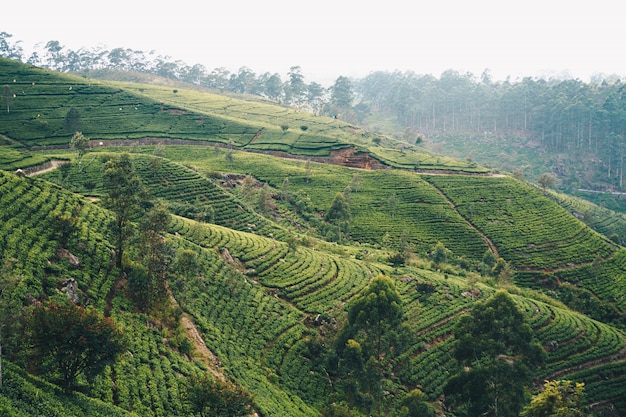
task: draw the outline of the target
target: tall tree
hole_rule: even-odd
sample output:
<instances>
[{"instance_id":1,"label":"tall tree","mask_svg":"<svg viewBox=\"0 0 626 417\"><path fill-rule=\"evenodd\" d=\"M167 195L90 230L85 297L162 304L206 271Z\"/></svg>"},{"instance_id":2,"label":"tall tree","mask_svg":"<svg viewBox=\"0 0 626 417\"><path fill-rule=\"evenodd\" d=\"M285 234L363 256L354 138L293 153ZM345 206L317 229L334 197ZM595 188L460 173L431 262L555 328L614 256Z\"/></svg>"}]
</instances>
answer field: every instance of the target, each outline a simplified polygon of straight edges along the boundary
<instances>
[{"instance_id":1,"label":"tall tree","mask_svg":"<svg viewBox=\"0 0 626 417\"><path fill-rule=\"evenodd\" d=\"M339 334L335 343L335 350L337 355L340 377L349 400L366 412L374 411L381 416L383 408L383 379L391 377L387 363L402 352L407 331L403 324L403 314L401 298L392 279L382 275L373 279L367 288L353 301L348 306L348 322Z\"/></svg>"},{"instance_id":2,"label":"tall tree","mask_svg":"<svg viewBox=\"0 0 626 417\"><path fill-rule=\"evenodd\" d=\"M323 106L324 102L324 96L326 91L322 85L316 82L311 82L307 88L307 100L309 105L314 113L319 114Z\"/></svg>"},{"instance_id":3,"label":"tall tree","mask_svg":"<svg viewBox=\"0 0 626 417\"><path fill-rule=\"evenodd\" d=\"M337 227L341 233L347 233L349 229L349 225L351 216L349 205L343 193L337 192L329 208L324 217L325 221Z\"/></svg>"},{"instance_id":4,"label":"tall tree","mask_svg":"<svg viewBox=\"0 0 626 417\"><path fill-rule=\"evenodd\" d=\"M141 196L143 192L142 182L136 173L132 161L126 152L109 160L105 163L103 177L103 185L106 191L104 202L105 207L113 211L115 218L111 225L112 232L116 248L116 263L118 267L122 267L123 253L129 239L134 233L133 219L136 218L140 207Z\"/></svg>"},{"instance_id":5,"label":"tall tree","mask_svg":"<svg viewBox=\"0 0 626 417\"><path fill-rule=\"evenodd\" d=\"M82 164L82 159L85 154L89 148L89 143L90 139L84 136L82 132L77 131L72 137L70 144L70 148L78 153L79 160L79 164Z\"/></svg>"},{"instance_id":6,"label":"tall tree","mask_svg":"<svg viewBox=\"0 0 626 417\"><path fill-rule=\"evenodd\" d=\"M22 60L23 51L22 47L19 45L20 41L13 43L12 44L9 40L13 35L6 32L0 32L0 57L16 60Z\"/></svg>"},{"instance_id":7,"label":"tall tree","mask_svg":"<svg viewBox=\"0 0 626 417\"><path fill-rule=\"evenodd\" d=\"M331 104L335 106L342 111L345 111L351 109L354 99L354 90L353 85L351 81L348 77L343 76L339 76L331 88Z\"/></svg>"},{"instance_id":8,"label":"tall tree","mask_svg":"<svg viewBox=\"0 0 626 417\"><path fill-rule=\"evenodd\" d=\"M294 66L290 68L288 75L289 77L288 94L289 92L289 102L297 105L301 103L305 96L306 90L306 85L304 82L304 77L300 66Z\"/></svg>"},{"instance_id":9,"label":"tall tree","mask_svg":"<svg viewBox=\"0 0 626 417\"><path fill-rule=\"evenodd\" d=\"M3 384L2 364L3 358L3 348L5 349L10 339L13 343L17 339L16 330L21 321L21 307L22 301L20 297L15 293L21 280L20 276L13 274L11 266L5 263L0 271L0 389Z\"/></svg>"},{"instance_id":10,"label":"tall tree","mask_svg":"<svg viewBox=\"0 0 626 417\"><path fill-rule=\"evenodd\" d=\"M273 100L278 101L280 100L283 94L283 83L279 74L276 73L271 75L267 78L265 82L265 86L264 90L267 97Z\"/></svg>"},{"instance_id":11,"label":"tall tree","mask_svg":"<svg viewBox=\"0 0 626 417\"><path fill-rule=\"evenodd\" d=\"M144 266L146 273L142 281L131 283L129 277L129 284L133 290L136 300L143 309L147 310L163 301L167 298L167 274L174 257L172 245L164 236L171 221L171 216L165 207L157 204L143 216L139 222L139 232L137 249L138 261Z\"/></svg>"},{"instance_id":12,"label":"tall tree","mask_svg":"<svg viewBox=\"0 0 626 417\"><path fill-rule=\"evenodd\" d=\"M461 366L459 372L450 379L444 389L447 404L452 407L458 416L470 416L517 417L526 400L525 393L532 380L534 370L544 361L545 353L540 344L536 341L532 330L510 296L506 291L500 290L485 302L474 307L471 313L462 317L455 331L455 356Z\"/></svg>"}]
</instances>

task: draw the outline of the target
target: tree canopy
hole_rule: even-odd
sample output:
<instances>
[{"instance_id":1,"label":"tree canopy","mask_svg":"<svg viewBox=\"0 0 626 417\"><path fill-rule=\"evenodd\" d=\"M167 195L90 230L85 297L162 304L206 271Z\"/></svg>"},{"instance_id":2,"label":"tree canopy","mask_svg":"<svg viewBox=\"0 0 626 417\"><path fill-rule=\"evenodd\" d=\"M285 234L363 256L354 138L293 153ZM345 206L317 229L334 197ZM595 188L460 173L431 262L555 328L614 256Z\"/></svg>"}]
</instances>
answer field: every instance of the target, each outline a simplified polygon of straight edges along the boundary
<instances>
[{"instance_id":1,"label":"tree canopy","mask_svg":"<svg viewBox=\"0 0 626 417\"><path fill-rule=\"evenodd\" d=\"M74 387L79 376L84 375L89 379L94 377L103 371L106 365L112 364L120 353L124 352L125 344L122 333L116 326L111 318L101 317L95 310L83 308L69 302L49 301L35 309L32 322L33 338L35 349L34 359L44 371L51 374L53 379L57 379L66 392Z\"/></svg>"},{"instance_id":2,"label":"tree canopy","mask_svg":"<svg viewBox=\"0 0 626 417\"><path fill-rule=\"evenodd\" d=\"M462 317L455 331L456 340L454 354L460 365L459 372L450 379L445 388L446 400L459 416L470 416L483 415L496 417L503 416L517 416L526 401L525 387L531 383L534 369L543 362L545 354L541 346L534 338L534 333L515 304L512 298L506 291L500 290L486 301L473 308L470 314Z\"/></svg>"},{"instance_id":3,"label":"tree canopy","mask_svg":"<svg viewBox=\"0 0 626 417\"><path fill-rule=\"evenodd\" d=\"M348 321L337 337L335 347L338 363L338 370L342 385L349 403L369 413L375 412L380 416L383 406L383 380L391 377L387 364L393 357L397 357L402 351L406 337L400 296L391 278L381 275L372 280L368 287L353 301L348 306Z\"/></svg>"},{"instance_id":4,"label":"tree canopy","mask_svg":"<svg viewBox=\"0 0 626 417\"><path fill-rule=\"evenodd\" d=\"M553 381L545 381L544 390L533 398L530 404L525 407L520 415L522 417L585 417L588 415L584 410L583 404L584 392L584 384L575 382L568 380L557 380Z\"/></svg>"}]
</instances>

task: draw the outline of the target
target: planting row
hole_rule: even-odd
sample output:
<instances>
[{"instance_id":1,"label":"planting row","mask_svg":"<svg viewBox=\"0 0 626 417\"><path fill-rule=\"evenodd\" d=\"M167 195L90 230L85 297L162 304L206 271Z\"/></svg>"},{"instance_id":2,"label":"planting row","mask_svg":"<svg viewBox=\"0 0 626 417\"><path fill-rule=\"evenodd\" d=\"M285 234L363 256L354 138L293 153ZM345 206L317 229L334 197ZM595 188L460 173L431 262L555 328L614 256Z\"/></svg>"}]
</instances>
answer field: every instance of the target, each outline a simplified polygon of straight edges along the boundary
<instances>
[{"instance_id":1,"label":"planting row","mask_svg":"<svg viewBox=\"0 0 626 417\"><path fill-rule=\"evenodd\" d=\"M427 180L443 191L460 213L490 238L498 248L501 256L518 268L551 269L574 264L591 263L597 256L608 257L615 251L614 245L600 235L594 232L562 208L533 188L511 178L497 178L487 177L481 178L457 176L430 176Z\"/></svg>"},{"instance_id":2,"label":"planting row","mask_svg":"<svg viewBox=\"0 0 626 417\"><path fill-rule=\"evenodd\" d=\"M281 389L282 381L289 375L278 375L274 367L284 363L294 343L306 330L301 321L304 315L276 298L266 293L263 288L225 264L213 251L201 250L197 252L204 258L204 264L211 266L211 272L202 277L186 280L180 302L182 307L191 314L205 338L208 347L217 354L228 373L252 392L256 393L255 401L265 415L280 415L286 411L293 415L306 415L312 411L294 396L289 396ZM309 380L315 380L319 377L307 373ZM285 364L286 372L297 367ZM293 357L294 362L301 359ZM179 296L175 287L176 296Z\"/></svg>"}]
</instances>

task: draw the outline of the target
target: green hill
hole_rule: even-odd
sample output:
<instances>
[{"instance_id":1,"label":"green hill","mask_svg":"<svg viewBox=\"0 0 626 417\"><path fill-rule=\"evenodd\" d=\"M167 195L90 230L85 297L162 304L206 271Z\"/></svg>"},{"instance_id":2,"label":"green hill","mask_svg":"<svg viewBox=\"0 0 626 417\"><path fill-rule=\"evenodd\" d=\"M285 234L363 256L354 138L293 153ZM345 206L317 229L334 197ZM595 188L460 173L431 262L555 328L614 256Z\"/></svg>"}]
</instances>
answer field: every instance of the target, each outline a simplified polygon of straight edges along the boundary
<instances>
[{"instance_id":1,"label":"green hill","mask_svg":"<svg viewBox=\"0 0 626 417\"><path fill-rule=\"evenodd\" d=\"M7 113L2 115L0 132L26 147L67 145L75 130L80 130L94 141L138 139L165 142L174 140L193 141L234 146L247 149L280 152L309 157L327 157L342 150L349 153L336 155L338 161L343 163L366 164L362 159L365 154L388 165L413 169L443 169L476 172L487 172L485 168L425 152L411 152L409 145L377 136L337 120L260 102L250 102L202 92L161 87L90 80L29 66L15 61L0 59L0 84L4 85L4 97ZM68 112L73 108L78 112L79 120L76 127L67 121ZM377 142L385 146L374 146Z\"/></svg>"},{"instance_id":2,"label":"green hill","mask_svg":"<svg viewBox=\"0 0 626 417\"><path fill-rule=\"evenodd\" d=\"M74 290L79 302L115 320L129 338L124 354L95 378L79 377L76 394L67 394L45 381L45 373L28 362L30 353L13 333L3 344L4 384L0 391L0 410L9 415L105 415L188 416L188 381L203 373L232 381L253 394L254 409L262 416L319 416L330 405L347 401L330 366L333 340L349 319L346 308L381 274L391 277L400 296L407 337L403 350L380 360L394 376L385 380L385 413L401 413L404 394L419 387L429 404L439 410L446 383L459 367L455 357L455 329L462 317L501 288L506 288L545 352L545 363L532 373L538 387L545 379L566 378L586 383L586 403L626 414L626 338L625 334L626 250L586 225L540 190L507 176L488 174L480 167L398 147L388 139L357 131L341 122L262 103L237 100L199 92L79 79L0 59L2 82L16 92L8 112L0 116L7 162L0 171L0 259L4 276L18 277L19 310L26 312L48 299L64 299ZM143 207L162 204L173 216L165 231L168 296L159 311L144 311L136 302L136 286L142 276L140 239L132 240L121 268L116 265L111 221L115 215L105 208L106 187L102 179L106 161L126 151L144 188ZM70 107L78 108L84 133L97 145L81 159L65 147L71 135L64 120ZM339 227L323 217L339 193L350 207L349 225ZM64 160L66 165L32 178L9 172L30 166L32 161ZM363 155L343 153L340 161L333 152L352 148ZM448 250L443 260L434 256L440 243ZM354 161L376 169L349 168ZM134 220L143 228L139 211Z\"/></svg>"}]
</instances>

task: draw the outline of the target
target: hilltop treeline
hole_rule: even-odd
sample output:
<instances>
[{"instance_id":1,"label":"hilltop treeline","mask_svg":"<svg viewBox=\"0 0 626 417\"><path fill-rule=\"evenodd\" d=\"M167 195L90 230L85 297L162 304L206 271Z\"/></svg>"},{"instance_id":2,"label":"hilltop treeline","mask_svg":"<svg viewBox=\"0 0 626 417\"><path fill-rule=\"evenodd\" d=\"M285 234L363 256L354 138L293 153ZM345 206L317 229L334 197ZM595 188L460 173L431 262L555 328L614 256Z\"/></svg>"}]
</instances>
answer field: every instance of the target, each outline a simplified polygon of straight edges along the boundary
<instances>
[{"instance_id":1,"label":"hilltop treeline","mask_svg":"<svg viewBox=\"0 0 626 417\"><path fill-rule=\"evenodd\" d=\"M25 55L19 41L11 42L12 35L2 32L0 36L0 56L18 60L60 71L97 75L99 71L117 70L156 75L221 91L257 95L276 102L344 119L352 123L371 124L369 116L381 114L396 121L392 128L400 138L412 142L427 138L442 145L440 152L471 153L481 160L481 150L468 149L468 139L489 139L491 149L501 149L507 155L506 146L528 149L537 148L549 155L549 161L528 161L535 172L552 171L563 180L563 184L599 189L622 189L626 132L626 85L616 76L596 75L589 84L577 79L545 79L529 77L515 81L493 81L487 69L481 76L449 70L437 77L409 72L375 72L358 81L341 75L328 90L316 82L306 83L299 66L291 67L285 80L277 73L257 74L247 66L234 73L221 66L211 70L200 64L190 65L170 57L124 48L106 49L102 47L74 50L66 48L57 41L50 41L29 56ZM481 162L508 167L506 162L483 156Z\"/></svg>"},{"instance_id":2,"label":"hilltop treeline","mask_svg":"<svg viewBox=\"0 0 626 417\"><path fill-rule=\"evenodd\" d=\"M258 75L251 69L244 66L236 72L231 72L222 66L209 70L202 64L189 65L179 60L149 52L124 48L107 49L103 47L83 48L76 50L67 48L55 40L48 41L45 46L27 56L19 42L11 42L12 35L5 32L0 32L0 56L63 72L90 74L103 70L115 70L149 74L198 85L208 88L236 93L258 95L277 102L305 109L317 113L338 113L350 107L353 101L353 87L348 77L339 77L330 90L315 82L306 83L300 67L294 66L290 68L287 80L283 80L278 73L265 73Z\"/></svg>"},{"instance_id":3,"label":"hilltop treeline","mask_svg":"<svg viewBox=\"0 0 626 417\"><path fill-rule=\"evenodd\" d=\"M149 52L124 48L107 49L102 47L74 50L65 47L56 40L46 42L44 49L25 56L19 42L10 43L11 35L3 32L0 36L0 56L14 59L63 72L78 73L108 69L146 73L220 90L261 96L282 103L301 106L320 111L330 104L341 109L351 109L352 116L377 111L393 115L401 126L429 134L440 132L458 132L501 135L522 134L535 137L548 149L559 152L575 149L586 149L605 157L609 170L620 173L623 157L622 150L626 133L626 85L616 76L605 77L598 75L589 84L577 79L542 79L527 77L519 81L493 82L487 69L479 78L473 74L447 70L438 77L410 72L375 72L358 81L339 76L330 90L315 82L306 83L299 66L290 67L286 81L277 73L256 74L252 69L244 66L234 73L221 66L210 71L202 64L189 65L179 60Z\"/></svg>"}]
</instances>

